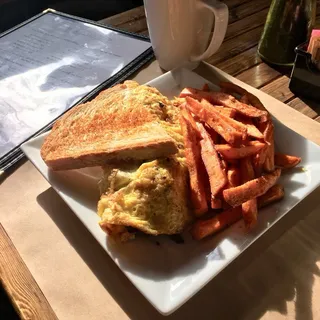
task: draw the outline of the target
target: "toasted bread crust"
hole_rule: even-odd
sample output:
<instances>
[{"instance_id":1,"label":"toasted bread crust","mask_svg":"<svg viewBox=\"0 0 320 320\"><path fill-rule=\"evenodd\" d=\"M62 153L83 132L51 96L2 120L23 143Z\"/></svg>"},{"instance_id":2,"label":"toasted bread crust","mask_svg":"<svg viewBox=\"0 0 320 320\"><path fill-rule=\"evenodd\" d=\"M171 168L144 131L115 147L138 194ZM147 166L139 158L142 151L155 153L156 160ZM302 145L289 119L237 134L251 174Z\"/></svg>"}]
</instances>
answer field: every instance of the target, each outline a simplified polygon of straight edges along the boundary
<instances>
[{"instance_id":1,"label":"toasted bread crust","mask_svg":"<svg viewBox=\"0 0 320 320\"><path fill-rule=\"evenodd\" d=\"M165 119L160 105L166 104L168 100L155 89L145 86L139 86L136 82L126 81L125 83L103 91L94 100L75 107L65 114L61 119L57 121L41 148L41 156L48 166L55 170L63 170L102 165L109 161L122 160L133 160L153 159L173 154L177 152L175 141L169 136L161 124Z\"/></svg>"}]
</instances>

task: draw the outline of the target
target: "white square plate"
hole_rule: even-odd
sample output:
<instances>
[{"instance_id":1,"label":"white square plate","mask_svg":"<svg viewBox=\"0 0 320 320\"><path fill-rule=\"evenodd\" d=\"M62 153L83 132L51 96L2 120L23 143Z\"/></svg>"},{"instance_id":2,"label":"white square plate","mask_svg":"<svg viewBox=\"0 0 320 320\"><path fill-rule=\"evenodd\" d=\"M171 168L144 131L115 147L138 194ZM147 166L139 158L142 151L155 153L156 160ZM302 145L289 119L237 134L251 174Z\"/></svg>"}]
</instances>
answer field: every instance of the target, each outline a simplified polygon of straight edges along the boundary
<instances>
[{"instance_id":1,"label":"white square plate","mask_svg":"<svg viewBox=\"0 0 320 320\"><path fill-rule=\"evenodd\" d=\"M200 242L194 242L188 234L184 235L185 244L177 244L167 237L140 237L135 241L120 245L116 245L108 241L107 237L98 225L99 218L96 213L96 207L99 196L97 182L100 176L100 168L92 168L60 172L53 172L48 169L40 155L40 149L46 134L26 142L22 147L23 151L31 161L79 218L124 273L157 310L163 314L167 315L173 312L189 299L248 247L276 222L320 184L320 164L318 160L320 156L320 148L275 120L275 134L276 148L285 153L296 155L302 157L301 167L282 176L280 181L285 187L286 197L280 202L261 210L257 227L250 233L245 232L242 222L237 223L223 232L207 240ZM184 69L180 69L165 74L147 83L157 88L165 95L170 98L178 94L184 87L189 86L199 88L208 81L193 72ZM219 90L215 85L210 85L213 90Z\"/></svg>"}]
</instances>

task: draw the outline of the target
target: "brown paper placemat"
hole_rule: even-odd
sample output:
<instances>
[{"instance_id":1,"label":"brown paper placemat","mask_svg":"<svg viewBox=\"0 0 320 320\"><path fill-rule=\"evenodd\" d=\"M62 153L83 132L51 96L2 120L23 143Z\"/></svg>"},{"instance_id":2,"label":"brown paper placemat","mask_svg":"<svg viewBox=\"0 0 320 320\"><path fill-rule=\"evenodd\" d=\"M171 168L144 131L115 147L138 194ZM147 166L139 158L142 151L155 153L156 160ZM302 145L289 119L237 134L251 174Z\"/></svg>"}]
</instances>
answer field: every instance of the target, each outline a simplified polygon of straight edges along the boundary
<instances>
[{"instance_id":1,"label":"brown paper placemat","mask_svg":"<svg viewBox=\"0 0 320 320\"><path fill-rule=\"evenodd\" d=\"M0 196L1 210L1 222L57 315L61 319L146 319L165 319L147 301L127 279L73 213L31 164L27 161L2 183ZM317 207L320 190L316 191L302 202L240 257L220 274L198 294L167 319L232 319L247 318L282 319L286 318L315 319L320 317L320 307L316 301L320 301L320 245L320 207ZM280 103L270 106L270 110L284 123L320 144L319 124ZM139 73L135 79L141 82L146 82L161 74L158 64L154 62ZM213 70L203 63L196 71L210 80ZM303 217L304 221L296 222ZM286 234L280 237L287 230Z\"/></svg>"}]
</instances>

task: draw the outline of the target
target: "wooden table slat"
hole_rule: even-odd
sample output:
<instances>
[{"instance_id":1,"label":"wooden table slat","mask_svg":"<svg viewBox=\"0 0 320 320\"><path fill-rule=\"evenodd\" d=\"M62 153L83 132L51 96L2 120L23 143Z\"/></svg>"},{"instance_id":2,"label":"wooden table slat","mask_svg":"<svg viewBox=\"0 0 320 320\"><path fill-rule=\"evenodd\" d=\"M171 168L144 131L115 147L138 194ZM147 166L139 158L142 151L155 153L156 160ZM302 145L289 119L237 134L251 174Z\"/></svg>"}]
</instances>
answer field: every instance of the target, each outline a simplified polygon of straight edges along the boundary
<instances>
[{"instance_id":1,"label":"wooden table slat","mask_svg":"<svg viewBox=\"0 0 320 320\"><path fill-rule=\"evenodd\" d=\"M221 46L217 52L217 53L205 61L209 63L214 65L223 60L226 60L231 58L242 53L242 52L255 46L258 44L262 31L262 26L251 30L249 32L242 34L235 38L225 41Z\"/></svg>"},{"instance_id":2,"label":"wooden table slat","mask_svg":"<svg viewBox=\"0 0 320 320\"><path fill-rule=\"evenodd\" d=\"M19 315L23 319L37 319L56 320L58 319L29 270L23 261L11 240L5 231L2 225L0 223L0 270L1 282L4 288L15 307Z\"/></svg>"},{"instance_id":3,"label":"wooden table slat","mask_svg":"<svg viewBox=\"0 0 320 320\"><path fill-rule=\"evenodd\" d=\"M148 29L144 30L139 32L140 35L149 36L149 34Z\"/></svg>"},{"instance_id":4,"label":"wooden table slat","mask_svg":"<svg viewBox=\"0 0 320 320\"><path fill-rule=\"evenodd\" d=\"M283 76L261 88L262 91L283 102L285 102L294 97L294 94L290 91L288 86L289 82L289 78L287 76Z\"/></svg>"},{"instance_id":5,"label":"wooden table slat","mask_svg":"<svg viewBox=\"0 0 320 320\"><path fill-rule=\"evenodd\" d=\"M253 0L224 0L223 2L227 5L229 9L236 7L240 5L242 5L251 1Z\"/></svg>"},{"instance_id":6,"label":"wooden table slat","mask_svg":"<svg viewBox=\"0 0 320 320\"><path fill-rule=\"evenodd\" d=\"M242 19L248 16L250 16L261 11L262 10L269 7L271 3L271 0L254 0L256 1L251 1L238 6L229 10L229 24Z\"/></svg>"},{"instance_id":7,"label":"wooden table slat","mask_svg":"<svg viewBox=\"0 0 320 320\"><path fill-rule=\"evenodd\" d=\"M248 32L248 31L260 26L263 26L265 22L267 16L268 10L268 8L266 8L254 14L255 15L248 16L240 20L234 22L228 25L228 28L226 34L225 40L232 39L230 38L238 37L240 34Z\"/></svg>"},{"instance_id":8,"label":"wooden table slat","mask_svg":"<svg viewBox=\"0 0 320 320\"><path fill-rule=\"evenodd\" d=\"M260 58L257 54L257 46L256 46L244 51L238 55L235 56L229 59L224 60L214 65L216 66L225 72L229 74L234 76L262 62Z\"/></svg>"},{"instance_id":9,"label":"wooden table slat","mask_svg":"<svg viewBox=\"0 0 320 320\"><path fill-rule=\"evenodd\" d=\"M320 104L306 99L304 99L304 101L299 98L295 98L289 102L288 101L288 105L307 116L311 118L316 118L320 112Z\"/></svg>"},{"instance_id":10,"label":"wooden table slat","mask_svg":"<svg viewBox=\"0 0 320 320\"><path fill-rule=\"evenodd\" d=\"M131 20L122 24L118 25L117 24L117 28L127 31L135 33L140 33L144 31L148 30L146 18L144 17L140 17L142 18L138 18L135 20Z\"/></svg>"},{"instance_id":11,"label":"wooden table slat","mask_svg":"<svg viewBox=\"0 0 320 320\"><path fill-rule=\"evenodd\" d=\"M256 88L259 88L263 86L281 76L281 74L276 70L264 63L260 63L260 64L249 69L238 75L237 76L238 79Z\"/></svg>"},{"instance_id":12,"label":"wooden table slat","mask_svg":"<svg viewBox=\"0 0 320 320\"><path fill-rule=\"evenodd\" d=\"M145 19L145 15L144 6L140 6L131 10L126 11L110 17L100 20L100 23L111 25L116 27L117 26L125 24L131 21L134 21L142 18Z\"/></svg>"}]
</instances>

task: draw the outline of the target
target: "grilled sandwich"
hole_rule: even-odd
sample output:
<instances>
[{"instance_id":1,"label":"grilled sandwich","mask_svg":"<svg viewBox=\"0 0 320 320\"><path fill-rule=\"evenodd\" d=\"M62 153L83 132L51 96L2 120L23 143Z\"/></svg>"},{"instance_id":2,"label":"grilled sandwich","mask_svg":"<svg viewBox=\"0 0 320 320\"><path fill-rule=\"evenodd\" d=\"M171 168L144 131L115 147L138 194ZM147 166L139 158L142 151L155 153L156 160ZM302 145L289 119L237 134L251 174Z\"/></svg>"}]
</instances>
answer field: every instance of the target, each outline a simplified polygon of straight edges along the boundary
<instances>
[{"instance_id":1,"label":"grilled sandwich","mask_svg":"<svg viewBox=\"0 0 320 320\"><path fill-rule=\"evenodd\" d=\"M168 116L164 107L169 103L167 98L162 95L157 89L142 85L132 81L126 81L125 83L103 91L93 100L75 107L68 112L55 123L51 132L45 141L41 149L41 155L46 164L54 170L64 170L103 165L108 162L123 160L145 160L168 156L176 153L178 149L175 141L166 130L166 121Z\"/></svg>"},{"instance_id":2,"label":"grilled sandwich","mask_svg":"<svg viewBox=\"0 0 320 320\"><path fill-rule=\"evenodd\" d=\"M151 235L171 234L179 234L190 224L192 217L189 207L188 196L189 191L188 182L188 172L185 161L183 138L179 122L179 108L167 100L163 108L166 115L166 121L162 124L166 131L175 140L179 152L168 157L142 162L120 162L116 164L108 164L103 167L103 176L100 182L101 197L98 206L98 214L101 218L100 227L112 237L118 240L125 241L135 238L135 232L139 230Z\"/></svg>"},{"instance_id":3,"label":"grilled sandwich","mask_svg":"<svg viewBox=\"0 0 320 320\"><path fill-rule=\"evenodd\" d=\"M78 106L72 109L57 122L41 148L41 155L48 166L55 170L63 170L94 166L102 166L104 173L100 183L101 197L98 206L98 213L101 219L99 226L112 237L124 241L134 238L134 234L138 230L151 235L170 234L181 233L191 220L188 202L188 173L185 162L184 153L184 145L178 118L180 110L156 89L148 86L140 85L130 80L124 83L102 92L92 101Z\"/></svg>"}]
</instances>

